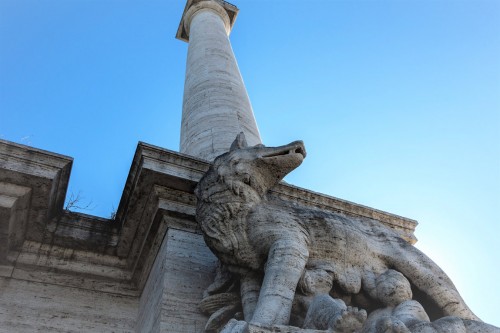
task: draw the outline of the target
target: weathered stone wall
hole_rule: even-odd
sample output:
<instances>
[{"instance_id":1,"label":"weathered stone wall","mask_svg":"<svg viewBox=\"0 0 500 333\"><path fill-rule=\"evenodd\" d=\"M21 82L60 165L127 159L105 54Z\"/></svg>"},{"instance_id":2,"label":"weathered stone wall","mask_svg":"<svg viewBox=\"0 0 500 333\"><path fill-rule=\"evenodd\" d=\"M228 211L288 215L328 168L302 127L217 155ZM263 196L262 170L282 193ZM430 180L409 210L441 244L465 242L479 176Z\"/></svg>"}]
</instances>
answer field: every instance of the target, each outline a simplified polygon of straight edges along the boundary
<instances>
[{"instance_id":1,"label":"weathered stone wall","mask_svg":"<svg viewBox=\"0 0 500 333\"><path fill-rule=\"evenodd\" d=\"M0 244L0 332L203 332L207 317L197 308L204 290L213 280L216 263L215 257L206 246L195 218L195 197L192 191L209 166L208 162L142 143L138 145L115 221L62 210L72 162L71 158L0 140L0 240L7 244ZM399 231L410 242L414 241L413 231L417 222L411 220L298 188L283 184L276 187L272 194L284 200L342 213L356 219L375 219Z\"/></svg>"},{"instance_id":2,"label":"weathered stone wall","mask_svg":"<svg viewBox=\"0 0 500 333\"><path fill-rule=\"evenodd\" d=\"M134 332L134 327L138 302L136 297L132 297L44 283L6 278L0 278L0 333L23 332Z\"/></svg>"},{"instance_id":3,"label":"weathered stone wall","mask_svg":"<svg viewBox=\"0 0 500 333\"><path fill-rule=\"evenodd\" d=\"M200 313L198 306L204 290L213 280L216 263L216 258L206 246L201 235L190 231L175 229L169 229L155 262L141 297L138 320L137 332L203 332L207 317Z\"/></svg>"}]
</instances>

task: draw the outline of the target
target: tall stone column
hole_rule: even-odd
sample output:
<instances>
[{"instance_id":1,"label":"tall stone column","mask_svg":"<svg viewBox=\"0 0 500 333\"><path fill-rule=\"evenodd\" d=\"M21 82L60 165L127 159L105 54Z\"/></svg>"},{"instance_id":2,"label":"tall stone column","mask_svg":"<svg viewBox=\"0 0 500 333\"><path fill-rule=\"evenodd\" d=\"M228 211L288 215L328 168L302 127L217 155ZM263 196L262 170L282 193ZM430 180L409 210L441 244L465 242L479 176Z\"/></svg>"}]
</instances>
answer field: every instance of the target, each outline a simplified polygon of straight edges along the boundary
<instances>
[{"instance_id":1,"label":"tall stone column","mask_svg":"<svg viewBox=\"0 0 500 333\"><path fill-rule=\"evenodd\" d=\"M228 36L230 32L238 11L236 7L224 1L216 0L188 0L176 37L189 43L184 91L181 132L180 151L184 153L211 161L219 155L227 151L238 133L244 132L249 145L262 143L248 95L239 70Z\"/></svg>"}]
</instances>

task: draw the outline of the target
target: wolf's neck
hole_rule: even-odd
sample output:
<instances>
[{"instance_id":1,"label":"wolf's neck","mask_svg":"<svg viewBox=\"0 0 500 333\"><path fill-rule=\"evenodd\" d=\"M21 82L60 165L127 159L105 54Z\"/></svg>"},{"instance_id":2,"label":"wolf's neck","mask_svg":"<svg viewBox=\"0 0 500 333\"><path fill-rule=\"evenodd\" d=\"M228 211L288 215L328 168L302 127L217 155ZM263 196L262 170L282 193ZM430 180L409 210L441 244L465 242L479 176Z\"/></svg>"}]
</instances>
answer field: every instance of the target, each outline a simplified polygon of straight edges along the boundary
<instances>
[{"instance_id":1,"label":"wolf's neck","mask_svg":"<svg viewBox=\"0 0 500 333\"><path fill-rule=\"evenodd\" d=\"M254 189L248 186L242 186L234 182L235 183L219 183L214 185L210 187L207 194L209 194L202 199L204 203L215 203L222 204L239 203L245 206L252 206L261 202L264 198Z\"/></svg>"}]
</instances>

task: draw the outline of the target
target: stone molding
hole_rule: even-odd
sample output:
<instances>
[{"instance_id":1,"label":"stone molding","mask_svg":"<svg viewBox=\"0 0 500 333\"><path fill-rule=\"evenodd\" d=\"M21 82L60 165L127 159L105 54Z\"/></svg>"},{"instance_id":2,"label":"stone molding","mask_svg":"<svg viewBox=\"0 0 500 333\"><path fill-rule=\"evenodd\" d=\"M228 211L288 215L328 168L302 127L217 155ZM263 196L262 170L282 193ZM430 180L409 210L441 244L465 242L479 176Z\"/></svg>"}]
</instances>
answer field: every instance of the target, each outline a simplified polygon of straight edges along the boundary
<instances>
[{"instance_id":1,"label":"stone molding","mask_svg":"<svg viewBox=\"0 0 500 333\"><path fill-rule=\"evenodd\" d=\"M3 223L0 223L0 262L4 262L8 253L14 251L22 245L26 231L27 223L28 219L29 205L31 197L31 188L10 183L0 182L0 220Z\"/></svg>"},{"instance_id":2,"label":"stone molding","mask_svg":"<svg viewBox=\"0 0 500 333\"><path fill-rule=\"evenodd\" d=\"M135 153L115 219L111 220L84 214L65 211L63 205L68 183L72 160L68 157L0 140L0 239L8 241L0 249L0 276L65 285L126 295L139 295L146 282L160 247L169 227L199 234L200 230L195 220L195 199L193 191L198 181L210 166L208 162L183 154L140 142ZM356 219L375 219L402 233L411 244L415 241L414 232L416 221L283 183L275 188L271 195L312 207L336 211Z\"/></svg>"},{"instance_id":3,"label":"stone molding","mask_svg":"<svg viewBox=\"0 0 500 333\"><path fill-rule=\"evenodd\" d=\"M228 2L221 0L188 0L185 7L176 35L177 40L178 39L189 43L189 24L194 13L202 8L210 8L219 14L223 20L226 28L227 34L229 35L235 22L239 9Z\"/></svg>"},{"instance_id":4,"label":"stone molding","mask_svg":"<svg viewBox=\"0 0 500 333\"><path fill-rule=\"evenodd\" d=\"M214 1L206 0L193 4L185 13L183 17L184 23L184 28L188 37L189 35L190 27L193 17L203 10L209 10L214 12L219 15L223 22L227 35L229 35L231 30L230 21L229 17L227 13L223 7Z\"/></svg>"},{"instance_id":5,"label":"stone molding","mask_svg":"<svg viewBox=\"0 0 500 333\"><path fill-rule=\"evenodd\" d=\"M62 211L66 194L73 159L69 157L26 146L3 140L0 140L0 198L0 205L2 212L0 223L0 233L8 229L9 250L15 250L22 245L24 239L36 241L43 241L48 222Z\"/></svg>"},{"instance_id":6,"label":"stone molding","mask_svg":"<svg viewBox=\"0 0 500 333\"><path fill-rule=\"evenodd\" d=\"M412 245L416 243L417 239L414 234L418 221L403 217L366 206L358 204L345 200L308 190L292 185L282 183L275 187L272 192L279 197L285 200L290 200L295 202L299 202L309 207L315 207L321 209L344 214L352 217L373 219L381 222L387 226L395 230L407 241Z\"/></svg>"}]
</instances>

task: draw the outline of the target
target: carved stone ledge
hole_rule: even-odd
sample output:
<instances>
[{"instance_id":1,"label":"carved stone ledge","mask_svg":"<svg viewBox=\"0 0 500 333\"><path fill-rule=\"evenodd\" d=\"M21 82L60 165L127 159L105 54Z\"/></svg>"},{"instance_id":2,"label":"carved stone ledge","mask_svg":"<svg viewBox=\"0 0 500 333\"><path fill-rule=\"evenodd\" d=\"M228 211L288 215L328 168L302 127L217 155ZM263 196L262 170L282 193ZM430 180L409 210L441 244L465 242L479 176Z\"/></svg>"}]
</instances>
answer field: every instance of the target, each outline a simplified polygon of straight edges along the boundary
<instances>
[{"instance_id":1,"label":"carved stone ledge","mask_svg":"<svg viewBox=\"0 0 500 333\"><path fill-rule=\"evenodd\" d=\"M193 194L194 187L211 165L205 161L183 154L140 142L137 148L117 213L116 220L120 229L115 250L118 257L126 259L132 274L132 279L139 289L143 287L166 232L171 227L197 233L201 232L194 218L196 200ZM410 243L416 242L413 234L416 221L339 199L281 183L271 194L293 202L298 202L306 206L337 211L356 219L375 219L401 232Z\"/></svg>"},{"instance_id":2,"label":"carved stone ledge","mask_svg":"<svg viewBox=\"0 0 500 333\"><path fill-rule=\"evenodd\" d=\"M117 245L117 254L121 257L128 257L132 266L136 259L147 236L155 217L158 201L158 194L154 191L155 187L162 187L178 191L179 200L184 200L180 194L191 195L197 182L210 165L203 161L181 154L140 142L137 148L118 209L116 218L122 225L119 241ZM192 205L194 210L194 201Z\"/></svg>"},{"instance_id":3,"label":"carved stone ledge","mask_svg":"<svg viewBox=\"0 0 500 333\"><path fill-rule=\"evenodd\" d=\"M26 232L27 218L29 207L29 203L31 196L31 188L3 182L0 182L0 263L6 263L8 253L19 248L24 240L24 236Z\"/></svg>"},{"instance_id":4,"label":"carved stone ledge","mask_svg":"<svg viewBox=\"0 0 500 333\"><path fill-rule=\"evenodd\" d=\"M342 213L352 217L366 218L376 220L395 230L407 241L411 244L414 244L418 241L414 234L415 229L418 224L415 220L403 217L376 209L331 196L319 193L288 184L281 183L271 191L275 195L285 200L290 200L294 202L299 202L308 207L313 207L334 212Z\"/></svg>"},{"instance_id":5,"label":"carved stone ledge","mask_svg":"<svg viewBox=\"0 0 500 333\"><path fill-rule=\"evenodd\" d=\"M68 211L64 211L60 216L51 220L47 225L47 232L45 236L44 242L63 247L84 251L89 251L101 254L111 255L115 255L119 234L118 224L116 221L86 214Z\"/></svg>"},{"instance_id":6,"label":"carved stone ledge","mask_svg":"<svg viewBox=\"0 0 500 333\"><path fill-rule=\"evenodd\" d=\"M134 267L143 250L142 246L147 245L146 238L153 239L147 234L157 229L154 225L158 223L157 210L162 203L171 212L178 210L180 214L194 222L194 202L193 190L199 180L208 169L210 164L203 160L141 142L137 148L117 213L117 219L122 225L116 253L121 257L128 257L130 266ZM299 202L308 207L312 207L339 212L360 219L366 218L377 220L398 231L406 240L412 244L416 242L414 232L417 222L413 220L343 200L290 185L282 183L273 190L271 194L293 202Z\"/></svg>"},{"instance_id":7,"label":"carved stone ledge","mask_svg":"<svg viewBox=\"0 0 500 333\"><path fill-rule=\"evenodd\" d=\"M62 212L73 159L69 157L26 146L6 141L0 139L0 194L16 198L16 203L11 203L17 207L8 217L2 216L0 226L10 223L6 219L19 219L13 226L15 230L9 232L15 240L15 244L20 245L23 238L36 241L43 241L47 222ZM30 199L26 198L26 202L21 203L23 195L12 195L13 191L18 193L20 187L30 190Z\"/></svg>"},{"instance_id":8,"label":"carved stone ledge","mask_svg":"<svg viewBox=\"0 0 500 333\"><path fill-rule=\"evenodd\" d=\"M194 187L211 165L205 161L172 151L144 143L139 143L128 176L115 221L89 215L64 211L63 206L73 160L69 157L5 141L0 140L0 276L34 279L32 271L45 272L38 274L40 282L53 280L57 283L80 284L103 291L116 290L126 294L140 291L143 287L168 229L173 228L199 234L200 230L194 218L196 200L193 194ZM408 236L406 239L412 242L415 221L286 184L280 184L271 194L303 205L340 212L356 219L376 219ZM118 287L110 288L108 279L119 279Z\"/></svg>"}]
</instances>

